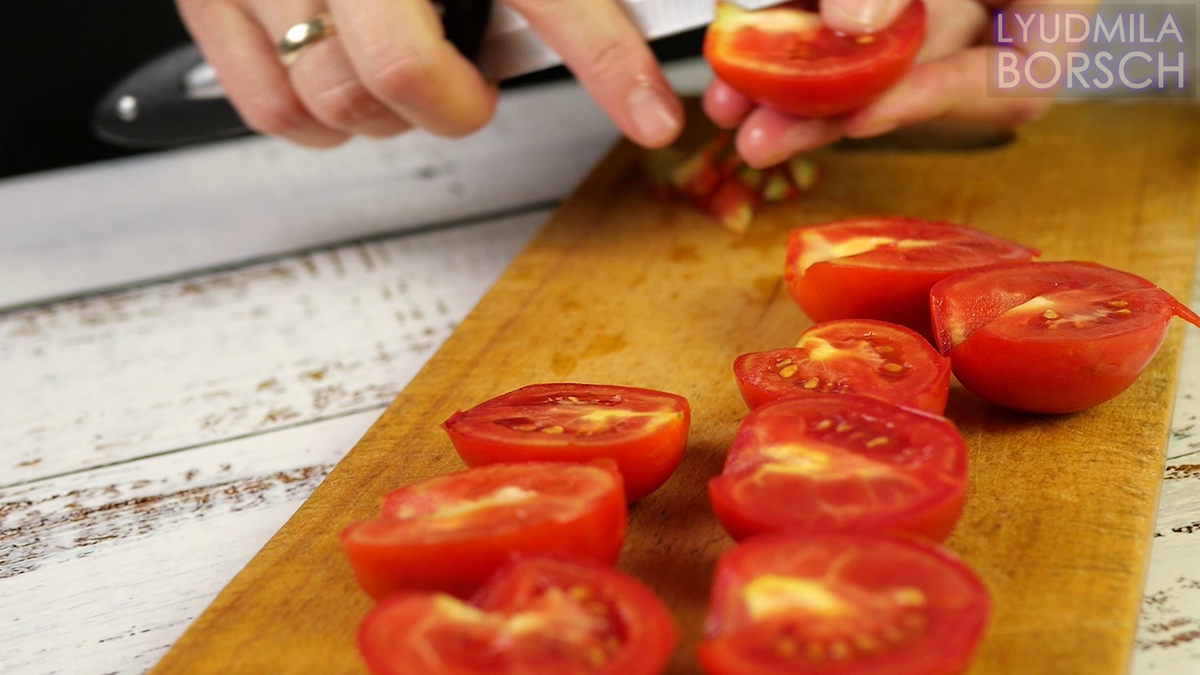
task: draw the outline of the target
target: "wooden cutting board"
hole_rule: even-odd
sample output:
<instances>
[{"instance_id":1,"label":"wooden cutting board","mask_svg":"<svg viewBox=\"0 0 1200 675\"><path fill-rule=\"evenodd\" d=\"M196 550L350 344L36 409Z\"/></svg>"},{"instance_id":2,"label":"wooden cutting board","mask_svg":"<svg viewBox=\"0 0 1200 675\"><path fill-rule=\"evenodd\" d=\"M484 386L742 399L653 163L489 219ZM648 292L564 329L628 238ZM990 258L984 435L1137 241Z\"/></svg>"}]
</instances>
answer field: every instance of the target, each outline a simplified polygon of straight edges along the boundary
<instances>
[{"instance_id":1,"label":"wooden cutting board","mask_svg":"<svg viewBox=\"0 0 1200 675\"><path fill-rule=\"evenodd\" d=\"M1200 221L1200 108L1167 104L1060 106L1008 145L969 152L830 149L816 155L826 174L818 189L798 203L769 207L744 237L731 235L687 207L650 200L638 170L639 150L622 144L591 175L321 487L207 609L152 672L159 673L356 673L362 670L354 645L355 628L369 606L343 559L337 535L349 522L374 516L379 496L405 483L462 467L438 424L456 410L525 384L542 381L602 382L660 388L689 397L695 420L685 461L665 487L633 508L622 568L640 577L675 610L683 640L669 673L698 673L694 656L714 562L731 545L706 505L705 482L720 471L725 452L744 410L729 365L739 353L791 345L809 323L781 285L786 233L797 225L865 215L901 215L954 220L1040 248L1046 259L1091 259L1147 277L1178 297L1188 298ZM1017 414L987 405L955 385L948 414L958 423L971 448L971 486L966 512L947 544L976 568L994 594L994 620L971 673L1104 675L1126 672L1139 611L1177 374L1182 328L1177 321L1161 351L1139 382L1116 400L1077 415L1050 417Z\"/></svg>"}]
</instances>

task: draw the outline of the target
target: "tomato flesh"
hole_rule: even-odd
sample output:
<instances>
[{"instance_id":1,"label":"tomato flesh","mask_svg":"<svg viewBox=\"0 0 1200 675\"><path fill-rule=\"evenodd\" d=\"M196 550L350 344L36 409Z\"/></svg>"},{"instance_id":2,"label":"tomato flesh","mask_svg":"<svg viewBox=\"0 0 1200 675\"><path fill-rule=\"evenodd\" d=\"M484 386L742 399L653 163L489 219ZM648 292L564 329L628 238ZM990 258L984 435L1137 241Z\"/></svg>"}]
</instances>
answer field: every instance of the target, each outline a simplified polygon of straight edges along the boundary
<instances>
[{"instance_id":1,"label":"tomato flesh","mask_svg":"<svg viewBox=\"0 0 1200 675\"><path fill-rule=\"evenodd\" d=\"M966 444L950 420L866 397L847 394L784 399L755 408L742 422L731 445L722 474L708 483L712 507L727 532L736 539L771 531L825 532L903 532L941 541L950 533L962 512L967 486Z\"/></svg>"},{"instance_id":2,"label":"tomato flesh","mask_svg":"<svg viewBox=\"0 0 1200 675\"><path fill-rule=\"evenodd\" d=\"M939 546L907 538L857 534L795 535L760 536L736 547L719 559L704 640L698 654L708 675L801 675L811 673L835 675L950 675L964 672L985 631L991 604L985 586L968 567Z\"/></svg>"},{"instance_id":3,"label":"tomato flesh","mask_svg":"<svg viewBox=\"0 0 1200 675\"><path fill-rule=\"evenodd\" d=\"M983 268L950 277L934 286L931 292L933 325L940 350L950 357L954 374L969 391L992 403L1022 411L1045 413L1068 413L1083 410L1112 399L1127 389L1148 365L1164 339L1173 315L1200 326L1200 317L1146 279L1090 262L1044 262Z\"/></svg>"},{"instance_id":4,"label":"tomato flesh","mask_svg":"<svg viewBox=\"0 0 1200 675\"><path fill-rule=\"evenodd\" d=\"M815 322L854 318L867 318L905 325L932 340L929 310L929 291L935 283L957 272L1003 262L1024 262L1038 255L1038 251L957 224L906 218L874 218L833 222L796 229L789 235L785 280L791 294L803 311Z\"/></svg>"},{"instance_id":5,"label":"tomato flesh","mask_svg":"<svg viewBox=\"0 0 1200 675\"><path fill-rule=\"evenodd\" d=\"M359 647L371 672L380 675L464 675L468 674L551 675L659 675L677 644L677 632L669 613L658 598L636 580L611 569L577 561L549 558L521 559L497 573L469 603L441 594L412 592L396 595L379 604L365 619L359 631Z\"/></svg>"},{"instance_id":6,"label":"tomato flesh","mask_svg":"<svg viewBox=\"0 0 1200 675\"><path fill-rule=\"evenodd\" d=\"M626 531L627 510L621 477L612 461L603 460L593 464L545 463L496 464L431 478L400 489L386 496L379 519L354 523L342 533L342 544L355 575L367 593L377 599L403 589L434 590L465 597L476 591L488 577L516 554L567 552L611 565L617 561Z\"/></svg>"},{"instance_id":7,"label":"tomato flesh","mask_svg":"<svg viewBox=\"0 0 1200 675\"><path fill-rule=\"evenodd\" d=\"M796 2L757 11L748 11L733 2L718 2L716 17L706 33L704 55L720 79L759 104L799 117L824 117L843 114L869 103L897 82L910 67L925 37L925 8L921 0L914 0L889 27L870 35L846 35L828 28L815 11L815 3Z\"/></svg>"},{"instance_id":8,"label":"tomato flesh","mask_svg":"<svg viewBox=\"0 0 1200 675\"><path fill-rule=\"evenodd\" d=\"M690 406L685 398L669 393L632 387L567 383L529 385L454 414L443 425L460 457L469 467L498 462L531 461L587 461L604 457L615 461L623 477L627 499L634 501L652 493L670 477L684 456L690 424Z\"/></svg>"},{"instance_id":9,"label":"tomato flesh","mask_svg":"<svg viewBox=\"0 0 1200 675\"><path fill-rule=\"evenodd\" d=\"M901 325L865 319L849 319L817 324L804 332L795 347L741 355L734 361L734 371L740 392L749 407L754 408L771 401L789 397L833 393L856 393L940 415L945 412L951 373L949 360L941 355L919 334Z\"/></svg>"}]
</instances>

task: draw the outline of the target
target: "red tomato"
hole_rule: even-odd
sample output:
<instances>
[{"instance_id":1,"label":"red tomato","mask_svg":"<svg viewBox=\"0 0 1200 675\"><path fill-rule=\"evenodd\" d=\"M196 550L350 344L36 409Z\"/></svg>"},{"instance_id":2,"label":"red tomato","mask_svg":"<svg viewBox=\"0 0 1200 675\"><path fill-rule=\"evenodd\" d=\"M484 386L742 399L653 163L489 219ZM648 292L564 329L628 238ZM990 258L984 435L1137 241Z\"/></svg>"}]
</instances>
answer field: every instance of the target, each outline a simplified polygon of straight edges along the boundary
<instances>
[{"instance_id":1,"label":"red tomato","mask_svg":"<svg viewBox=\"0 0 1200 675\"><path fill-rule=\"evenodd\" d=\"M397 595L381 603L366 617L359 631L359 647L371 672L377 675L458 675L495 673L529 675L657 675L662 672L678 641L673 619L658 598L635 579L609 568L550 558L522 559L497 573L469 604L447 595L414 592Z\"/></svg>"},{"instance_id":2,"label":"red tomato","mask_svg":"<svg viewBox=\"0 0 1200 675\"><path fill-rule=\"evenodd\" d=\"M1069 413L1095 406L1120 394L1142 373L1163 341L1172 315L1200 326L1200 317L1149 281L1134 275L1088 262L1047 262L989 267L959 274L938 283L931 291L933 322L939 348L951 358L953 372L967 389L989 402L1019 410L1044 413Z\"/></svg>"},{"instance_id":3,"label":"red tomato","mask_svg":"<svg viewBox=\"0 0 1200 675\"><path fill-rule=\"evenodd\" d=\"M709 26L704 43L704 55L719 78L757 103L800 117L824 117L842 114L864 106L896 83L910 67L925 37L925 8L921 0L914 0L889 27L875 34L854 36L837 32L825 26L815 10L815 3L797 2L758 11L747 11L735 3L718 2L715 21Z\"/></svg>"},{"instance_id":4,"label":"red tomato","mask_svg":"<svg viewBox=\"0 0 1200 675\"><path fill-rule=\"evenodd\" d=\"M938 281L957 272L996 263L1029 261L1038 251L955 224L908 218L874 218L834 222L792 230L789 238L785 279L793 298L814 322L851 318L870 318L904 325L932 338L929 311L929 289Z\"/></svg>"},{"instance_id":5,"label":"red tomato","mask_svg":"<svg viewBox=\"0 0 1200 675\"><path fill-rule=\"evenodd\" d=\"M942 356L920 335L905 327L884 322L864 319L852 319L827 322L813 326L803 333L796 347L741 355L734 361L734 371L740 392L749 407L753 408L781 398L831 393L856 393L940 415L944 413L947 402L951 372L949 359Z\"/></svg>"},{"instance_id":6,"label":"red tomato","mask_svg":"<svg viewBox=\"0 0 1200 675\"><path fill-rule=\"evenodd\" d=\"M592 464L548 463L497 464L431 478L400 489L386 496L379 519L352 524L342 533L342 543L352 568L363 589L375 599L403 589L436 590L465 597L477 590L491 574L517 553L568 552L614 565L624 540L627 512L621 477L612 461L602 460Z\"/></svg>"},{"instance_id":7,"label":"red tomato","mask_svg":"<svg viewBox=\"0 0 1200 675\"><path fill-rule=\"evenodd\" d=\"M598 458L614 459L624 479L627 498L632 502L653 492L669 478L683 458L690 424L690 406L685 398L672 394L640 388L585 384L536 384L510 392L452 416L443 425L462 459L470 466L513 461L586 461Z\"/></svg>"},{"instance_id":8,"label":"red tomato","mask_svg":"<svg viewBox=\"0 0 1200 675\"><path fill-rule=\"evenodd\" d=\"M756 408L742 421L732 444L722 474L709 482L710 501L720 522L735 540L770 531L835 532L907 532L941 542L948 535L962 512L967 484L967 448L963 439L950 420L861 396L849 394L784 399Z\"/></svg>"},{"instance_id":9,"label":"red tomato","mask_svg":"<svg viewBox=\"0 0 1200 675\"><path fill-rule=\"evenodd\" d=\"M986 587L968 567L940 546L911 539L876 535L831 534L827 535L766 535L739 545L719 559L704 640L699 649L700 660L708 675L864 675L954 675L965 671L985 630L991 606Z\"/></svg>"}]
</instances>

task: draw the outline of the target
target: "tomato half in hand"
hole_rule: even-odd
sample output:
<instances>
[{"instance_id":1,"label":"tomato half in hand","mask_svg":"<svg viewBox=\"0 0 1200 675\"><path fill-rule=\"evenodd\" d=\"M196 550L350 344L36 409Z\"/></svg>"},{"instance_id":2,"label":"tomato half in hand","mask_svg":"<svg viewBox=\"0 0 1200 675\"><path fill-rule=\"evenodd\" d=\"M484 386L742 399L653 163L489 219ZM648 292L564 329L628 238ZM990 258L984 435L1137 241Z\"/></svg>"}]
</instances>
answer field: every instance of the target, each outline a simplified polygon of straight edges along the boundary
<instances>
[{"instance_id":1,"label":"tomato half in hand","mask_svg":"<svg viewBox=\"0 0 1200 675\"><path fill-rule=\"evenodd\" d=\"M953 675L965 672L985 630L990 612L990 600L984 584L968 567L940 546L906 538L844 534L826 535L768 535L745 542L724 555L718 563L704 640L699 649L700 660L708 675Z\"/></svg>"},{"instance_id":2,"label":"tomato half in hand","mask_svg":"<svg viewBox=\"0 0 1200 675\"><path fill-rule=\"evenodd\" d=\"M404 589L434 590L467 597L516 554L566 552L612 565L617 561L626 533L627 510L621 477L612 461L600 460L592 464L548 463L496 464L431 478L391 492L385 499L379 519L352 524L342 533L342 543L355 575L366 592L376 599Z\"/></svg>"},{"instance_id":3,"label":"tomato half in hand","mask_svg":"<svg viewBox=\"0 0 1200 675\"><path fill-rule=\"evenodd\" d=\"M598 458L613 459L624 477L626 497L632 502L646 496L662 485L677 468L685 452L690 422L690 407L685 397L647 389L607 385L555 383L531 385L496 397L470 409L456 413L443 424L461 458L468 466L517 461L586 461Z\"/></svg>"},{"instance_id":4,"label":"tomato half in hand","mask_svg":"<svg viewBox=\"0 0 1200 675\"><path fill-rule=\"evenodd\" d=\"M967 486L967 447L961 435L948 419L861 396L846 394L785 399L757 407L746 416L735 435L722 474L709 482L709 495L713 510L726 530L735 540L770 531L825 532L903 532L941 541L950 533L962 512Z\"/></svg>"},{"instance_id":5,"label":"tomato half in hand","mask_svg":"<svg viewBox=\"0 0 1200 675\"><path fill-rule=\"evenodd\" d=\"M569 675L660 675L679 639L672 618L660 600L640 582L620 572L599 566L551 558L525 558L498 572L469 604L448 595L414 592L397 595L379 604L365 619L358 634L360 650L371 672L377 675L459 675L472 674Z\"/></svg>"},{"instance_id":6,"label":"tomato half in hand","mask_svg":"<svg viewBox=\"0 0 1200 675\"><path fill-rule=\"evenodd\" d=\"M919 334L901 325L865 319L848 319L817 324L804 332L795 347L740 355L734 362L734 371L740 392L749 407L753 408L781 398L833 393L855 393L940 415L944 413L947 402L951 373L949 360L941 355Z\"/></svg>"},{"instance_id":7,"label":"tomato half in hand","mask_svg":"<svg viewBox=\"0 0 1200 675\"><path fill-rule=\"evenodd\" d=\"M1200 317L1150 281L1128 273L1089 262L1047 262L984 268L956 275L936 284L931 291L933 324L939 349L951 359L953 372L968 390L992 403L1022 411L1045 413L1068 413L1087 409L1117 396L1134 382L1149 363L1164 339L1173 315L1200 327Z\"/></svg>"},{"instance_id":8,"label":"tomato half in hand","mask_svg":"<svg viewBox=\"0 0 1200 675\"><path fill-rule=\"evenodd\" d=\"M785 280L791 294L803 311L815 322L852 318L867 318L897 323L913 329L932 340L929 311L929 292L934 283L960 271L1005 262L1023 262L1039 255L1038 251L956 224L908 218L872 218L835 222L796 229L791 232L788 243Z\"/></svg>"},{"instance_id":9,"label":"tomato half in hand","mask_svg":"<svg viewBox=\"0 0 1200 675\"><path fill-rule=\"evenodd\" d=\"M870 35L846 35L825 26L813 2L797 2L758 11L749 11L732 2L718 2L715 21L708 27L703 52L718 78L759 104L799 117L824 117L842 114L866 105L896 83L910 67L925 37L925 8L921 0L914 0L889 27Z\"/></svg>"}]
</instances>

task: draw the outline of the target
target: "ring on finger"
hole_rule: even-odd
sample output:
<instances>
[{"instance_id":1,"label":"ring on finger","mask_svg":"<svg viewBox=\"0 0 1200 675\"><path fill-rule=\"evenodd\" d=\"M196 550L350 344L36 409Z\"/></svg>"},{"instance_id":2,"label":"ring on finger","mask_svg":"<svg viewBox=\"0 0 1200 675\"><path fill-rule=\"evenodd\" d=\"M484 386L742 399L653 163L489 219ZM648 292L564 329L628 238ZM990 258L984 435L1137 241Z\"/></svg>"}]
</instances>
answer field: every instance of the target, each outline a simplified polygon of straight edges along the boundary
<instances>
[{"instance_id":1,"label":"ring on finger","mask_svg":"<svg viewBox=\"0 0 1200 675\"><path fill-rule=\"evenodd\" d=\"M321 13L306 21L293 26L286 31L278 46L279 57L284 66L291 66L307 48L337 33L336 28L332 22L332 17L327 13Z\"/></svg>"}]
</instances>

